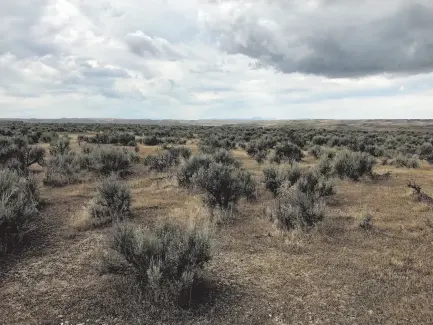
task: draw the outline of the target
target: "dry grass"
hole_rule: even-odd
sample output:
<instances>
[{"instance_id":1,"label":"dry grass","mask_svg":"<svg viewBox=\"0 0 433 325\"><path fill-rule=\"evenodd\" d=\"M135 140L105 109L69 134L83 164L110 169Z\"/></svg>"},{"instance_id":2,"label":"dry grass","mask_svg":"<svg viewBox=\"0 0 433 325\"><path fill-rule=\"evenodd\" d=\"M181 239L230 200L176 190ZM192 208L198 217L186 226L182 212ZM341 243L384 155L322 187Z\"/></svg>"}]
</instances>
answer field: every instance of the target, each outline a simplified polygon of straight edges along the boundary
<instances>
[{"instance_id":1,"label":"dry grass","mask_svg":"<svg viewBox=\"0 0 433 325\"><path fill-rule=\"evenodd\" d=\"M433 213L431 207L413 200L406 186L407 180L415 180L428 194L433 194L433 168L425 164L419 169L413 170L382 166L377 168L377 172L391 171L391 178L387 180L365 180L360 182L338 181L336 188L337 195L328 203L328 218L311 233L282 233L274 229L265 212L271 196L261 188L258 201L254 203L241 203L239 216L228 224L214 227L215 243L215 255L209 270L212 286L207 304L194 313L168 314L151 316L152 312L131 300L128 290L130 283L122 277L107 274L101 276L97 270L97 259L100 247L110 229L94 229L70 233L71 224L76 229L87 229L86 218L82 209L94 195L96 183L84 183L60 188L43 188L43 197L46 201L40 227L40 239L22 253L13 254L0 263L0 311L2 324L59 324L67 319L70 323L107 324L200 324L433 324L433 314L431 289L433 285L433 230L425 220ZM139 167L127 181L132 191L134 222L150 227L165 217L188 223L208 215L198 196L177 187L174 178L168 174L147 174ZM241 151L235 151L233 155L258 176L263 168ZM359 227L359 215L366 210L373 216L373 229L367 232ZM315 162L308 155L300 166L307 167ZM141 146L141 156L157 148Z\"/></svg>"}]
</instances>

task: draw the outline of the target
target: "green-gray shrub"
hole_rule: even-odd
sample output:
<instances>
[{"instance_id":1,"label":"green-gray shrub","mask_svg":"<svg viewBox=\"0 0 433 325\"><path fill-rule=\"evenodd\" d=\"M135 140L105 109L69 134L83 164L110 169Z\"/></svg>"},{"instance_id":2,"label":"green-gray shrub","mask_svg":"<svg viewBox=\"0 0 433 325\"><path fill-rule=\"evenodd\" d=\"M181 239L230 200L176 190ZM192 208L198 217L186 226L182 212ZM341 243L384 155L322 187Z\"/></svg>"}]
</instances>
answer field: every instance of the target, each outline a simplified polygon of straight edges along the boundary
<instances>
[{"instance_id":1,"label":"green-gray shrub","mask_svg":"<svg viewBox=\"0 0 433 325\"><path fill-rule=\"evenodd\" d=\"M15 171L1 168L0 173L0 252L5 253L9 249L22 240L24 235L33 228L34 221L38 214L39 197L35 180L32 178L21 176Z\"/></svg>"},{"instance_id":2,"label":"green-gray shrub","mask_svg":"<svg viewBox=\"0 0 433 325\"><path fill-rule=\"evenodd\" d=\"M219 149L214 153L213 152L212 157L215 162L227 165L232 165L236 167L240 167L241 163L233 157L233 154L229 151L225 149Z\"/></svg>"},{"instance_id":3,"label":"green-gray shrub","mask_svg":"<svg viewBox=\"0 0 433 325\"><path fill-rule=\"evenodd\" d=\"M359 180L362 176L370 176L374 173L372 171L375 161L373 157L366 153L349 151L350 150L342 150L338 152L333 160L332 165L333 174L337 175L340 178L348 178L355 181Z\"/></svg>"},{"instance_id":4,"label":"green-gray shrub","mask_svg":"<svg viewBox=\"0 0 433 325\"><path fill-rule=\"evenodd\" d=\"M325 217L325 204L322 199L318 199L313 196L310 196L296 188L292 187L284 186L280 188L279 194L270 211L271 212L271 216L274 222L279 229L286 230L298 229L306 231L312 228Z\"/></svg>"},{"instance_id":5,"label":"green-gray shrub","mask_svg":"<svg viewBox=\"0 0 433 325\"><path fill-rule=\"evenodd\" d=\"M163 303L167 302L184 305L189 303L191 293L194 288L203 278L205 265L211 260L211 250L210 237L208 232L197 227L189 229L178 225L167 222L161 226L149 229L130 224L119 225L113 233L111 240L111 246L129 265L134 271L139 288L152 302Z\"/></svg>"},{"instance_id":6,"label":"green-gray shrub","mask_svg":"<svg viewBox=\"0 0 433 325\"><path fill-rule=\"evenodd\" d=\"M150 170L154 170L160 172L166 171L175 166L179 165L183 159L185 160L190 158L191 154L191 149L184 147L173 147L161 151L155 155L149 155L145 157L143 162L145 166L149 167Z\"/></svg>"},{"instance_id":7,"label":"green-gray shrub","mask_svg":"<svg viewBox=\"0 0 433 325\"><path fill-rule=\"evenodd\" d=\"M418 158L414 157L410 157L405 155L399 154L392 162L392 164L399 168L403 167L410 168L418 168L420 167L420 163Z\"/></svg>"},{"instance_id":8,"label":"green-gray shrub","mask_svg":"<svg viewBox=\"0 0 433 325\"><path fill-rule=\"evenodd\" d=\"M306 194L307 196L316 198L317 199L335 194L334 189L334 183L329 179L321 175L315 168L309 170L302 175L297 182L295 186L298 190Z\"/></svg>"},{"instance_id":9,"label":"green-gray shrub","mask_svg":"<svg viewBox=\"0 0 433 325\"><path fill-rule=\"evenodd\" d=\"M103 175L108 175L113 172L117 173L122 176L128 173L131 167L131 156L123 151L117 148L109 147L95 147L87 154L83 154L79 156L81 168L86 168L92 171L99 173Z\"/></svg>"},{"instance_id":10,"label":"green-gray shrub","mask_svg":"<svg viewBox=\"0 0 433 325\"><path fill-rule=\"evenodd\" d=\"M272 165L266 166L263 171L264 175L264 180L266 188L276 197L280 188L285 182L289 182L290 186L294 185L298 180L301 176L301 170L299 165L293 165L284 164L276 166Z\"/></svg>"},{"instance_id":11,"label":"green-gray shrub","mask_svg":"<svg viewBox=\"0 0 433 325\"><path fill-rule=\"evenodd\" d=\"M61 137L63 138L58 138L53 142L50 144L50 148L49 150L51 155L63 155L67 153L70 149L70 142L69 138L65 137Z\"/></svg>"},{"instance_id":12,"label":"green-gray shrub","mask_svg":"<svg viewBox=\"0 0 433 325\"><path fill-rule=\"evenodd\" d=\"M302 159L303 155L302 151L301 150L297 145L290 142L285 142L287 143L281 143L277 144L274 151L270 157L270 161L275 163L288 162L291 164L294 162L298 162Z\"/></svg>"},{"instance_id":13,"label":"green-gray shrub","mask_svg":"<svg viewBox=\"0 0 433 325\"><path fill-rule=\"evenodd\" d=\"M227 210L230 208L234 207L240 198L244 197L250 200L255 199L255 195L256 183L252 177L251 173L243 169L230 165L226 165L219 163L211 163L208 169L203 168L199 169L193 176L193 184L205 192L205 202L211 207L218 207L223 210Z\"/></svg>"},{"instance_id":14,"label":"green-gray shrub","mask_svg":"<svg viewBox=\"0 0 433 325\"><path fill-rule=\"evenodd\" d=\"M49 186L58 187L79 182L80 172L81 171L79 158L71 152L68 152L64 154L58 154L55 156L47 163L45 177L43 181L45 185Z\"/></svg>"},{"instance_id":15,"label":"green-gray shrub","mask_svg":"<svg viewBox=\"0 0 433 325\"><path fill-rule=\"evenodd\" d=\"M114 222L122 221L128 218L131 214L131 196L129 188L125 184L121 182L113 175L103 180L102 184L99 186L97 195L89 207L89 212L93 226L99 226Z\"/></svg>"},{"instance_id":16,"label":"green-gray shrub","mask_svg":"<svg viewBox=\"0 0 433 325\"><path fill-rule=\"evenodd\" d=\"M193 176L202 168L207 169L213 161L210 155L205 155L201 154L196 156L191 157L179 170L177 174L177 178L179 186L186 188L193 186Z\"/></svg>"}]
</instances>

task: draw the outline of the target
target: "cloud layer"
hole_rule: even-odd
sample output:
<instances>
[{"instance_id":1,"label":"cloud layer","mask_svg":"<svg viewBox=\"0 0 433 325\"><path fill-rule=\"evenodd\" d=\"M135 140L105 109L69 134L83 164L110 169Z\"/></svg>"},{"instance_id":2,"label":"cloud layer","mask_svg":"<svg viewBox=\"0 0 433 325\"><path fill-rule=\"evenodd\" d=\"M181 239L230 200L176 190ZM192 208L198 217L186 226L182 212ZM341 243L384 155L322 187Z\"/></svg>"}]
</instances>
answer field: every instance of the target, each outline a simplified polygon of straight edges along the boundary
<instances>
[{"instance_id":1,"label":"cloud layer","mask_svg":"<svg viewBox=\"0 0 433 325\"><path fill-rule=\"evenodd\" d=\"M252 1L146 0L93 0L17 0L0 3L0 55L0 117L108 117L141 118L225 118L258 116L280 118L433 118L433 3L428 0L385 0L381 1L329 0L258 0Z\"/></svg>"}]
</instances>

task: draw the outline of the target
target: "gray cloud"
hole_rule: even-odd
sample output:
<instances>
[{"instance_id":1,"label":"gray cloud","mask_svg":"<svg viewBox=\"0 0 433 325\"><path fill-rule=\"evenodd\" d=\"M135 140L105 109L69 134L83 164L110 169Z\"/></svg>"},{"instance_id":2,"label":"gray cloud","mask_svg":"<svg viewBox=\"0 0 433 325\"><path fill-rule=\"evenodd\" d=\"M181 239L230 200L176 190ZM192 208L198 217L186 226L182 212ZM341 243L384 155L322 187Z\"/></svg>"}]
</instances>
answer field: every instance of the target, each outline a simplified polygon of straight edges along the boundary
<instances>
[{"instance_id":1,"label":"gray cloud","mask_svg":"<svg viewBox=\"0 0 433 325\"><path fill-rule=\"evenodd\" d=\"M401 0L365 1L362 4L358 1L327 0L317 1L305 1L302 8L297 1L270 0L266 2L258 1L251 6L240 9L235 4L232 16L236 18L208 19L207 23L215 39L219 41L220 47L230 53L241 53L259 60L263 64L272 66L285 73L296 72L321 75L329 77L359 77L384 73L397 74L410 74L433 71L433 1L405 1Z\"/></svg>"},{"instance_id":2,"label":"gray cloud","mask_svg":"<svg viewBox=\"0 0 433 325\"><path fill-rule=\"evenodd\" d=\"M156 37L151 37L147 35L141 31L136 32L128 34L125 39L127 45L130 50L137 55L145 57L149 57L164 58L171 60L176 60L182 58L182 54L178 51L166 40L162 38Z\"/></svg>"}]
</instances>

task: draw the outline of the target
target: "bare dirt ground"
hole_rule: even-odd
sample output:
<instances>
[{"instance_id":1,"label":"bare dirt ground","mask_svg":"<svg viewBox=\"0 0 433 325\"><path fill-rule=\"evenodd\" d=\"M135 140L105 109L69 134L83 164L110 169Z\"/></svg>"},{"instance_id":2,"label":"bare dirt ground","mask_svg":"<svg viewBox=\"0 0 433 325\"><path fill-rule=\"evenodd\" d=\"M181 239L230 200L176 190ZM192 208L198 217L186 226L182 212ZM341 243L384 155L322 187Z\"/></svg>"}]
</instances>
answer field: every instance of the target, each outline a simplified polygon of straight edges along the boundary
<instances>
[{"instance_id":1,"label":"bare dirt ground","mask_svg":"<svg viewBox=\"0 0 433 325\"><path fill-rule=\"evenodd\" d=\"M39 224L30 243L0 261L0 324L10 325L23 324L237 324L433 324L433 230L425 220L432 214L430 207L413 199L406 185L409 180L415 180L428 193L433 194L433 168L424 164L421 169L414 170L379 167L376 172L392 171L389 180L372 180L359 182L337 181L336 196L330 202L325 222L314 233L282 235L274 229L265 212L271 197L264 189L260 190L259 200L252 204L242 202L238 218L216 230L214 256L209 268L210 283L202 306L195 311L186 311L178 315L167 313L151 319L152 311L136 305L128 293L129 283L123 276L102 274L98 270L98 257L109 229L76 230L71 227L71 217L86 205L96 192L97 180L61 188L40 188L44 201ZM127 180L133 194L133 212L138 223L150 225L159 219L171 215L174 209L184 209L198 201L197 196L178 188L171 175L147 174L142 166L136 166L133 174ZM366 210L373 216L374 231L366 232L359 227L359 215ZM242 151L234 151L234 155L259 176L261 168ZM307 156L301 165L310 166L315 160ZM151 152L155 148L141 147L141 155Z\"/></svg>"}]
</instances>

